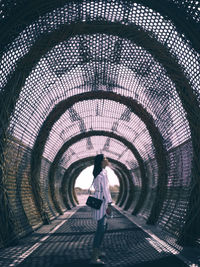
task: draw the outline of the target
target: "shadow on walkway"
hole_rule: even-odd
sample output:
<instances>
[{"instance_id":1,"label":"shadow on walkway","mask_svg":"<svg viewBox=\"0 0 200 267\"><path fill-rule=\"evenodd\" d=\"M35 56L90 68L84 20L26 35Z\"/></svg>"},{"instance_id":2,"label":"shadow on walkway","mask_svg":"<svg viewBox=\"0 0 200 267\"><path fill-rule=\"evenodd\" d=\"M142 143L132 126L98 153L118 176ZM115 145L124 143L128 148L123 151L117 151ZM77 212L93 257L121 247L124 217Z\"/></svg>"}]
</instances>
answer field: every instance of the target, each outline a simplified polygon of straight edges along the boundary
<instances>
[{"instance_id":1,"label":"shadow on walkway","mask_svg":"<svg viewBox=\"0 0 200 267\"><path fill-rule=\"evenodd\" d=\"M44 225L29 236L20 240L20 243L14 247L3 249L0 253L0 267L6 267L16 266L23 267L77 267L92 266L90 263L90 258L92 251L92 246L94 234L96 227L96 223L91 216L91 210L88 206L83 206L68 212L53 221L51 225ZM102 249L106 252L106 257L102 260L107 264L104 266L115 267L126 267L130 266L139 267L181 267L188 266L178 258L163 247L155 240L115 208L113 208L113 218L108 220L108 230L105 235Z\"/></svg>"},{"instance_id":2,"label":"shadow on walkway","mask_svg":"<svg viewBox=\"0 0 200 267\"><path fill-rule=\"evenodd\" d=\"M167 256L167 257L160 259L152 261L148 261L143 263L133 264L129 264L125 266L129 267L150 267L182 267L187 266L180 260L175 256ZM85 267L98 266L96 265L91 265L88 259L84 260L76 260L67 264L60 264L54 266L56 267ZM107 264L103 266L108 266Z\"/></svg>"}]
</instances>

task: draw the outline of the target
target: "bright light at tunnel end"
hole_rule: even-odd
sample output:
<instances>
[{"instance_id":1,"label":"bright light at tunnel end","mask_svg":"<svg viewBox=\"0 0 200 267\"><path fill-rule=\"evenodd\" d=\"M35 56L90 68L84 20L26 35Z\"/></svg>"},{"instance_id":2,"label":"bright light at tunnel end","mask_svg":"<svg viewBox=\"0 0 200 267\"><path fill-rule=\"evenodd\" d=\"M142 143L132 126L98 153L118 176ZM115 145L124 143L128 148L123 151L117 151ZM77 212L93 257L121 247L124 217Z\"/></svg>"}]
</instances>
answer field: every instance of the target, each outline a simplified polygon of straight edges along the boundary
<instances>
[{"instance_id":1,"label":"bright light at tunnel end","mask_svg":"<svg viewBox=\"0 0 200 267\"><path fill-rule=\"evenodd\" d=\"M83 170L77 178L75 184L75 188L78 187L84 189L89 189L90 185L91 186L93 179L93 173L92 175L93 170L93 166L90 166ZM110 186L118 185L119 187L119 181L116 175L113 170L109 167L106 167L107 172Z\"/></svg>"}]
</instances>

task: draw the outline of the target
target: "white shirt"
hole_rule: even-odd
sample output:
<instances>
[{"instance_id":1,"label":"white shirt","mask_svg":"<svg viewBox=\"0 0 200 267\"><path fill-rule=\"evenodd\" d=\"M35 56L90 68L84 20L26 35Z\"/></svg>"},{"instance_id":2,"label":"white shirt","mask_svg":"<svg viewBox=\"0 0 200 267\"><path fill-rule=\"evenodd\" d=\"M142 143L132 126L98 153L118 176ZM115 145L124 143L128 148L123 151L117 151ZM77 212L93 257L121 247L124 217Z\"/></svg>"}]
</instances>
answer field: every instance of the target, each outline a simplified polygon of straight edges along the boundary
<instances>
[{"instance_id":1,"label":"white shirt","mask_svg":"<svg viewBox=\"0 0 200 267\"><path fill-rule=\"evenodd\" d=\"M109 183L107 175L107 172L104 168L94 180L93 185L95 190L94 195L97 198L103 200L103 202L99 210L93 209L93 217L95 220L99 220L106 214L106 210L109 202L110 204L112 201L111 195L109 189Z\"/></svg>"}]
</instances>

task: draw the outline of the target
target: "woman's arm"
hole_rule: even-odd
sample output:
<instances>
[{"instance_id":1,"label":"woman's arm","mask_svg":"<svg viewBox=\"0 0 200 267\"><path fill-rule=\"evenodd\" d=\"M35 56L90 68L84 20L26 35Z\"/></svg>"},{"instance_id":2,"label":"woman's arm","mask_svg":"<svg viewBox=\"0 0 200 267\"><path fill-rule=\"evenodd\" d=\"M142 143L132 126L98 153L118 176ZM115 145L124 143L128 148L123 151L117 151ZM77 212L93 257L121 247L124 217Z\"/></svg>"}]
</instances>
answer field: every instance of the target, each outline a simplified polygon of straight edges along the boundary
<instances>
[{"instance_id":1,"label":"woman's arm","mask_svg":"<svg viewBox=\"0 0 200 267\"><path fill-rule=\"evenodd\" d=\"M112 202L111 194L110 193L108 180L107 175L105 170L104 170L101 181L102 184L103 194L107 204L111 204Z\"/></svg>"}]
</instances>

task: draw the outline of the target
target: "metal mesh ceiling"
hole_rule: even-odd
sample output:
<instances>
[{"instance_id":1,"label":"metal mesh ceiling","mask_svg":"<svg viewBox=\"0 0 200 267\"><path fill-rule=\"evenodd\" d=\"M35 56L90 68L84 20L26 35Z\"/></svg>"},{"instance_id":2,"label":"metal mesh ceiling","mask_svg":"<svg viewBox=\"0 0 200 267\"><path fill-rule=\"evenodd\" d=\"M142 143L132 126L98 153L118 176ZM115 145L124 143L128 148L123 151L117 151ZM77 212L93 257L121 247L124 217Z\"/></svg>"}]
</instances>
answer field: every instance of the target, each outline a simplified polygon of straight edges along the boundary
<instances>
[{"instance_id":1,"label":"metal mesh ceiling","mask_svg":"<svg viewBox=\"0 0 200 267\"><path fill-rule=\"evenodd\" d=\"M76 104L70 109L62 115L60 119L55 123L45 147L44 155L51 161L57 153L57 148L61 148L62 144L80 132L95 130L100 130L117 132L117 134L122 136L134 144L136 148L144 158L148 150L149 156L152 154L151 149L151 139L144 123L135 115L130 112L124 105L108 100L91 100L89 101L84 101ZM95 154L106 148L107 154L113 146L105 140L105 144L101 142L101 148L98 144L98 139L93 143L91 140L91 144L85 142L85 156L87 156L88 150L94 150ZM126 149L124 148L117 151L119 155Z\"/></svg>"},{"instance_id":2,"label":"metal mesh ceiling","mask_svg":"<svg viewBox=\"0 0 200 267\"><path fill-rule=\"evenodd\" d=\"M54 106L61 101L73 95L93 90L112 91L136 99L153 117L164 139L166 148L169 149L182 143L190 137L190 133L188 123L174 84L170 79L162 65L155 59L153 54L147 52L144 48L125 38L110 34L73 34L73 26L71 26L68 38L52 45L51 40L47 38L46 49L27 77L18 99L10 124L10 130L14 136L28 146L32 147L43 123ZM76 1L64 3L52 10L34 19L30 19L30 24L26 26L10 44L6 46L2 58L1 84L3 87L18 66L17 62L25 56L42 37L57 31L59 36L63 34L62 25L76 25L79 21L90 23L95 21L119 23L123 25L137 25L143 30L151 33L152 37L168 48L172 56L176 57L178 62L182 67L194 90L198 95L199 77L198 53L192 48L190 43L171 21L156 11L139 3L134 3L130 1L116 1ZM151 140L145 132L145 126L124 107L118 104L97 100L99 101L87 101L77 104L62 116L53 128L45 148L44 156L52 161L61 145L72 136L80 132L88 131L90 129L98 129L117 132L124 137L135 143L144 158L148 158L152 149ZM2 12L2 21L9 12L8 6L12 7L12 0L7 3L2 2L2 6L6 13ZM187 10L191 12L192 8L186 1L182 4L187 5ZM196 12L192 19L198 20ZM21 1L14 5L19 5L24 2ZM190 5L196 7L196 2ZM45 49L39 45L38 49Z\"/></svg>"},{"instance_id":3,"label":"metal mesh ceiling","mask_svg":"<svg viewBox=\"0 0 200 267\"><path fill-rule=\"evenodd\" d=\"M189 137L189 133L183 110L173 84L166 75L165 71L153 57L140 47L138 47L129 41L113 36L108 36L98 34L90 36L75 37L55 47L42 58L28 78L18 100L11 124L15 135L25 143L32 146L40 128L44 120L56 103L72 95L91 90L110 90L137 99L154 117L158 126L162 129L163 134L168 140L168 148L172 143L176 143L182 142ZM175 129L177 127L182 134L181 140L177 141L177 133ZM81 114L84 109L82 104L76 112ZM118 115L120 117L124 111L119 107ZM93 127L85 122L85 129ZM107 106L107 112L112 112L112 109L109 111ZM182 120L182 125L179 124ZM89 55L82 55L85 53Z\"/></svg>"},{"instance_id":4,"label":"metal mesh ceiling","mask_svg":"<svg viewBox=\"0 0 200 267\"><path fill-rule=\"evenodd\" d=\"M83 139L80 141L71 146L64 154L60 161L60 165L64 167L68 167L75 161L77 161L84 158L92 156L97 152L109 154L114 160L117 160L123 163L129 169L139 167L134 163L136 162L135 158L133 154L125 145L118 141L112 138L104 137L99 138L99 136L97 137L92 137L88 139ZM87 146L92 144L92 148L91 145L89 150L86 150L86 146Z\"/></svg>"},{"instance_id":5,"label":"metal mesh ceiling","mask_svg":"<svg viewBox=\"0 0 200 267\"><path fill-rule=\"evenodd\" d=\"M35 65L28 77L22 89L13 114L10 126L13 135L26 144L32 147L40 129L46 117L56 104L70 96L92 90L112 91L136 99L153 117L157 126L162 134L167 149L182 143L190 137L190 132L183 108L176 91L175 86L160 63L149 52L125 38L120 38L119 36L96 33L71 36L46 51ZM56 30L62 35L61 25L75 23L79 21L88 22L98 21L117 22L126 25L134 24L152 33L152 37L157 39L161 43L168 47L172 55L177 57L178 63L183 66L185 74L189 79L194 90L198 93L199 77L198 55L187 40L176 29L175 25L155 11L138 3L134 3L127 1L85 1L81 2L70 2L50 12L40 16L29 25L7 46L2 58L2 72L1 85L5 84L17 66L17 61L25 56L41 36ZM99 101L85 101L76 105L60 118L53 128L45 149L44 155L51 161L62 144L73 135L91 129L101 129L109 131L116 131L126 138L135 143L144 158L151 154L151 139L145 133L145 126L124 107L118 104L97 100Z\"/></svg>"},{"instance_id":6,"label":"metal mesh ceiling","mask_svg":"<svg viewBox=\"0 0 200 267\"><path fill-rule=\"evenodd\" d=\"M171 21L166 19L159 13L149 8L136 3L131 3L131 1L116 1L94 1L70 2L40 17L25 28L13 42L7 46L6 51L3 56L4 70L2 77L2 84L4 84L7 76L15 69L16 61L27 53L36 40L37 40L43 35L51 32L60 27L61 25L66 24L76 23L80 21L87 22L97 21L118 22L125 25L130 25L134 24L140 26L143 30L151 32L153 37L170 48L171 53L177 57L179 61L179 63L183 65L187 74L193 83L193 86L197 88L197 78L195 74L199 73L198 64L198 55L190 45L189 41L185 39L183 34L179 34L177 30ZM198 12L198 9L194 11Z\"/></svg>"}]
</instances>

